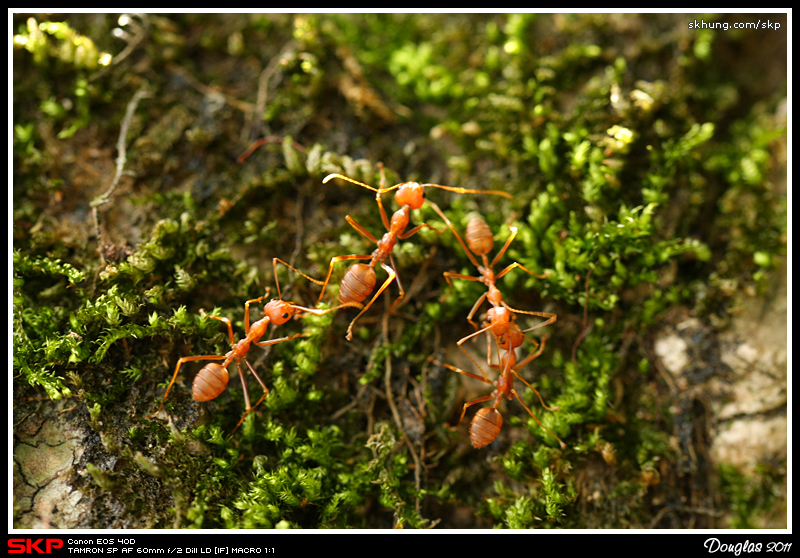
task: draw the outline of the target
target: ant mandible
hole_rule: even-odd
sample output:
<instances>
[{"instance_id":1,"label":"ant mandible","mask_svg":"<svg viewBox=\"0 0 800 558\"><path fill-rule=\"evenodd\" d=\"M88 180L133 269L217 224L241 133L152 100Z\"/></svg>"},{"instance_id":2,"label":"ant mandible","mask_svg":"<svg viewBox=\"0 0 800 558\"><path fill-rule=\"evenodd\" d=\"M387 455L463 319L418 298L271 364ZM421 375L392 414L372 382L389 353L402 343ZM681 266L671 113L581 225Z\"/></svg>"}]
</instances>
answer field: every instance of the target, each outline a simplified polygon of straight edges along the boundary
<instances>
[{"instance_id":1,"label":"ant mandible","mask_svg":"<svg viewBox=\"0 0 800 558\"><path fill-rule=\"evenodd\" d=\"M516 371L540 356L544 350L546 338L539 344L532 340L539 349L521 361L517 363L515 350L526 336L514 322L503 336L497 338L498 347L506 350L501 359L499 365L489 365L493 368L501 370L500 376L493 382L487 379L484 373L482 377L454 366L431 359L434 362L458 373L495 386L495 390L490 394L465 403L458 423L455 428L458 428L463 420L467 409L473 405L494 399L492 406L480 408L471 421L470 430L470 439L473 446L477 449L487 446L495 440L501 431L503 420L498 408L503 396L510 400L515 397L537 423L559 442L562 449L566 448L565 443L543 424L539 420L522 400L513 385L515 377L535 392L544 408L551 411L559 411L558 407L548 407L544 402L539 392Z\"/></svg>"},{"instance_id":2,"label":"ant mandible","mask_svg":"<svg viewBox=\"0 0 800 558\"><path fill-rule=\"evenodd\" d=\"M195 376L192 387L193 398L197 401L209 401L219 396L229 381L228 367L235 362L243 390L246 409L233 431L235 432L252 410L262 402L269 392L267 387L247 358L247 354L253 344L263 348L304 336L305 332L265 341L259 341L265 335L270 324L277 326L284 324L292 318L302 312L320 315L346 307L353 306L361 308L361 304L352 302L328 309L317 309L307 308L282 299L276 266L279 259L274 257L273 265L278 298L270 300L264 307L265 316L251 325L249 317L249 305L260 302L269 296L270 290L268 286L265 295L244 302L244 327L245 337L236 343L231 322L228 318L206 315L201 309L201 314L210 318L221 321L227 325L231 349L226 355L203 355L183 357L179 359L158 410L146 418L151 419L159 414L183 364L196 361L219 360L221 364L214 362L208 364ZM251 406L248 388L241 365L243 361L264 392L256 404Z\"/></svg>"},{"instance_id":3,"label":"ant mandible","mask_svg":"<svg viewBox=\"0 0 800 558\"><path fill-rule=\"evenodd\" d=\"M435 184L422 184L415 182L403 182L385 189L386 179L383 164L379 164L380 178L380 187L376 188L337 173L330 174L323 179L323 183L338 178L376 192L376 199L383 223L387 231L379 241L347 214L346 220L361 236L378 246L371 254L339 256L332 257L318 302L322 300L336 262L347 260L370 260L369 264L354 264L349 269L340 283L339 299L342 304L353 302L362 302L372 293L376 283L375 267L379 265L387 272L388 277L371 299L349 325L346 338L352 341L352 331L355 323L371 306L380 294L396 279L400 293L397 299L391 304L390 311L398 304L405 294L392 254L393 249L398 239L404 240L412 236L425 227L439 234L443 232L423 223L406 232L410 217L410 211L421 208L425 201L425 187L432 187L458 193L477 193L497 195L512 199L511 195L506 192L490 190L483 191ZM396 189L395 199L401 208L393 214L390 222L383 205L381 195ZM430 205L441 218L449 224L449 220L434 202L428 201ZM388 257L391 265L384 263Z\"/></svg>"}]
</instances>

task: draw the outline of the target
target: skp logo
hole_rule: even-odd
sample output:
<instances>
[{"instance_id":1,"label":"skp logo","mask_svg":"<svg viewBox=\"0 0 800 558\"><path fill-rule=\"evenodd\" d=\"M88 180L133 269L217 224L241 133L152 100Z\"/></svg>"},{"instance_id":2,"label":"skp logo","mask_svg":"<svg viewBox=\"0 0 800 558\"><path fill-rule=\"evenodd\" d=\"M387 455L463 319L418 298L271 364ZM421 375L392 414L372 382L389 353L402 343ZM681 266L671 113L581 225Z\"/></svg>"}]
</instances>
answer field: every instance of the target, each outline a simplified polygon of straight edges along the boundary
<instances>
[{"instance_id":1,"label":"skp logo","mask_svg":"<svg viewBox=\"0 0 800 558\"><path fill-rule=\"evenodd\" d=\"M8 553L12 554L15 553L51 553L53 549L58 549L63 548L63 539L53 539L49 538L43 539L26 539L18 538L18 539L8 539Z\"/></svg>"}]
</instances>

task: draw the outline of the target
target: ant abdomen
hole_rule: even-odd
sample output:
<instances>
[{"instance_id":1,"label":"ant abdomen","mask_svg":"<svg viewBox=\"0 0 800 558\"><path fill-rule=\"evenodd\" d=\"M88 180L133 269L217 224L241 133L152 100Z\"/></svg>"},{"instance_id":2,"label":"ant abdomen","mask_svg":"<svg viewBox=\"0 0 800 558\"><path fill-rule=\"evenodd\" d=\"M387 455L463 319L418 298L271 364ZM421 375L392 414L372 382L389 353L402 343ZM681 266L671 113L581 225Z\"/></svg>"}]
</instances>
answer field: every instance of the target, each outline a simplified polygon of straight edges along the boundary
<instances>
[{"instance_id":1,"label":"ant abdomen","mask_svg":"<svg viewBox=\"0 0 800 558\"><path fill-rule=\"evenodd\" d=\"M490 228L484 220L478 217L474 217L468 224L466 234L466 241L469 248L474 254L482 256L487 254L492 250L494 245L493 234Z\"/></svg>"},{"instance_id":2,"label":"ant abdomen","mask_svg":"<svg viewBox=\"0 0 800 558\"><path fill-rule=\"evenodd\" d=\"M192 387L193 398L197 401L205 402L214 399L220 395L225 388L229 380L228 370L217 363L209 363L195 376Z\"/></svg>"},{"instance_id":3,"label":"ant abdomen","mask_svg":"<svg viewBox=\"0 0 800 558\"><path fill-rule=\"evenodd\" d=\"M373 268L366 264L356 264L351 266L342 280L340 285L339 296L340 303L361 302L367 298L373 291L376 283L376 274Z\"/></svg>"},{"instance_id":4,"label":"ant abdomen","mask_svg":"<svg viewBox=\"0 0 800 558\"><path fill-rule=\"evenodd\" d=\"M471 423L470 430L470 438L473 446L477 449L487 446L495 440L501 431L503 420L502 416L498 410L492 407L483 407L477 411Z\"/></svg>"}]
</instances>

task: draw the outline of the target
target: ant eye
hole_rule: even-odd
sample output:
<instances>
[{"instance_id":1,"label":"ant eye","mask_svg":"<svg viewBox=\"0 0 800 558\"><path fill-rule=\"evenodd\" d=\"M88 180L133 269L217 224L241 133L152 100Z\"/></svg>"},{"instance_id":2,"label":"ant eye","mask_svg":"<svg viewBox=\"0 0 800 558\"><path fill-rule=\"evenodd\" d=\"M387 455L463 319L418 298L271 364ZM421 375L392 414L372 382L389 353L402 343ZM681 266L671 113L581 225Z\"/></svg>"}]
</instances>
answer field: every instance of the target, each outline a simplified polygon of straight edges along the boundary
<instances>
[{"instance_id":1,"label":"ant eye","mask_svg":"<svg viewBox=\"0 0 800 558\"><path fill-rule=\"evenodd\" d=\"M422 194L422 198L424 199L426 198L426 194L424 191Z\"/></svg>"},{"instance_id":2,"label":"ant eye","mask_svg":"<svg viewBox=\"0 0 800 558\"><path fill-rule=\"evenodd\" d=\"M287 319L289 317L289 313L284 313L282 317L285 319Z\"/></svg>"},{"instance_id":3,"label":"ant eye","mask_svg":"<svg viewBox=\"0 0 800 558\"><path fill-rule=\"evenodd\" d=\"M487 322L487 323L491 324L492 321L491 316L487 316L486 320Z\"/></svg>"}]
</instances>

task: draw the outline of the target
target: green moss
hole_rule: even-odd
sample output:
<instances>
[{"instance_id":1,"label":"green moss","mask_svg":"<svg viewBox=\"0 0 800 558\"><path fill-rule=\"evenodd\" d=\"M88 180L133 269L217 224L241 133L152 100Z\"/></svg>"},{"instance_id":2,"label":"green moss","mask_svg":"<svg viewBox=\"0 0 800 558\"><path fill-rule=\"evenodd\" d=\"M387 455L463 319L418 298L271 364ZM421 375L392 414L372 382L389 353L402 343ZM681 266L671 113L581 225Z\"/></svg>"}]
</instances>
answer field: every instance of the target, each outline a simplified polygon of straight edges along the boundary
<instances>
[{"instance_id":1,"label":"green moss","mask_svg":"<svg viewBox=\"0 0 800 558\"><path fill-rule=\"evenodd\" d=\"M37 23L35 18L31 17L27 20L25 28L20 30L20 34L13 36L13 43L16 48L23 48L32 54L34 61L38 64L46 64L49 58L54 57L65 63L73 65L77 68L95 69L100 65L108 65L111 61L111 54L99 52L93 41L88 37L81 35L64 22L47 22ZM52 36L56 41L50 40L47 36Z\"/></svg>"},{"instance_id":2,"label":"green moss","mask_svg":"<svg viewBox=\"0 0 800 558\"><path fill-rule=\"evenodd\" d=\"M760 466L750 475L745 475L732 466L724 464L719 467L722 492L728 500L730 507L731 515L728 519L730 528L752 529L763 527L764 516L772 516L776 507L781 504L783 497L782 481L783 477L782 471L765 466Z\"/></svg>"},{"instance_id":3,"label":"green moss","mask_svg":"<svg viewBox=\"0 0 800 558\"><path fill-rule=\"evenodd\" d=\"M714 491L701 469L684 473L672 437L674 403L650 351L653 333L671 316L685 312L725 324L738 294L765 289L786 253L787 206L778 166L787 129L780 117L786 83L762 87L745 64L759 50L744 35L689 32L686 17L579 15L262 14L225 17L190 15L86 18L15 17L13 329L15 411L24 412L39 387L51 398L75 398L74 422L100 433L85 449L85 474L76 481L94 505L84 527L307 528L470 527L546 528L648 527L659 505ZM505 424L496 442L478 451L469 446L466 424L451 432L466 397L457 374L432 364L472 330L464 318L486 288L474 281L443 282L442 271L478 272L430 207L413 212L412 225L427 222L444 233L426 231L397 244L393 256L409 299L389 320L388 340L382 337L382 300L359 319L353 343L342 338L355 309L292 321L274 333L305 336L249 355L270 393L231 437L244 406L238 380L216 400L200 405L191 399L189 383L199 364L184 365L160 415L151 421L180 356L222 354L230 350L227 328L207 316L230 317L237 339L243 335L243 304L273 285L272 257L282 257L313 277L324 277L331 257L375 250L339 216L347 214L377 237L385 230L371 191L321 179L334 171L377 186L376 163L385 162L389 183L411 180L509 192L514 199L428 192L462 234L471 216L484 215L500 247L514 225L520 232L495 272L516 261L544 279L514 269L497 284L512 308L558 313L558 322L533 336L548 336L544 354L519 372L559 411L542 410L536 395L519 383L518 394L545 426L566 442L565 450L514 401L501 404ZM723 468L720 479L735 526L748 526L775 501L770 482L742 478ZM130 117L124 173L116 190L100 205L114 174L120 128L132 96L142 89L151 94ZM318 299L318 286L280 270L283 297L308 306ZM715 527L713 517L681 517L676 526ZM270 139L239 165L235 160L259 134ZM335 304L342 263L330 283L323 305ZM101 70L102 51L119 53L132 50ZM389 215L397 208L392 194L381 198ZM539 318L520 315L526 328Z\"/></svg>"}]
</instances>

